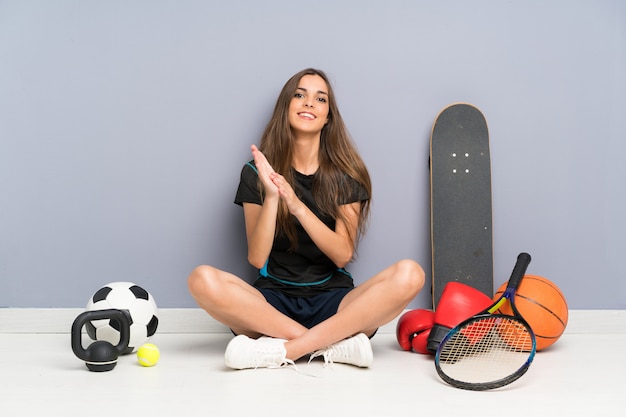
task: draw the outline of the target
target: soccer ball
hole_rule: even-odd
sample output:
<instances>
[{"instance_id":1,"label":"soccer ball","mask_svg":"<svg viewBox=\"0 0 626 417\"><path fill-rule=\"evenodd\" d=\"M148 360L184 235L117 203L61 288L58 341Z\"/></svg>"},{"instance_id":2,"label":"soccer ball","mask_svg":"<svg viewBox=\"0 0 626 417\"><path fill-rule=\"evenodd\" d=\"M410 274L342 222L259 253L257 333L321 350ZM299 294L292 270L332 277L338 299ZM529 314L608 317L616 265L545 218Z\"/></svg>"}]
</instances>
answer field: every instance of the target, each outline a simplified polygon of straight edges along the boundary
<instances>
[{"instance_id":1,"label":"soccer ball","mask_svg":"<svg viewBox=\"0 0 626 417\"><path fill-rule=\"evenodd\" d=\"M130 323L130 338L128 348L122 353L127 354L135 351L155 334L158 326L158 313L155 301L151 294L141 287L131 282L112 282L102 287L90 298L86 307L87 311L110 309L118 309L126 312ZM85 325L87 333L91 339L99 341L103 340L117 346L120 338L118 322L106 319L91 321Z\"/></svg>"}]
</instances>

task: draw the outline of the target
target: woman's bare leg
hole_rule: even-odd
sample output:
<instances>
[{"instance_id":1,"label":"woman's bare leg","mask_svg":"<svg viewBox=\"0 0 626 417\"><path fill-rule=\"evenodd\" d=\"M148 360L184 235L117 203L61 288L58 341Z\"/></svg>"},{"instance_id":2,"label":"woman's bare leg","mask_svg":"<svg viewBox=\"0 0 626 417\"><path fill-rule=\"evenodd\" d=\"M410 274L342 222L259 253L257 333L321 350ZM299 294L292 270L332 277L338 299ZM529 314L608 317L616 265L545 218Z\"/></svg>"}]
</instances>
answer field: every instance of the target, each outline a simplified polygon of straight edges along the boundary
<instances>
[{"instance_id":1,"label":"woman's bare leg","mask_svg":"<svg viewBox=\"0 0 626 417\"><path fill-rule=\"evenodd\" d=\"M419 264L411 260L402 260L389 267L348 293L340 305L337 314L298 336L290 339L284 344L287 351L287 358L295 360L311 352L325 347L361 332L370 336L381 326L391 321L400 314L423 287L425 278L424 272Z\"/></svg>"},{"instance_id":2,"label":"woman's bare leg","mask_svg":"<svg viewBox=\"0 0 626 417\"><path fill-rule=\"evenodd\" d=\"M284 315L269 304L260 292L240 278L234 275L209 266L198 266L190 275L188 279L189 290L199 306L215 319L229 327L237 334L244 334L250 337L256 338L262 335L285 339L293 339L307 332L306 328L290 318Z\"/></svg>"},{"instance_id":3,"label":"woman's bare leg","mask_svg":"<svg viewBox=\"0 0 626 417\"><path fill-rule=\"evenodd\" d=\"M281 313L268 303L260 292L236 276L209 266L200 266L193 271L188 280L189 288L198 305L214 318L231 328L236 333L255 338L264 335L287 340L285 346L287 359L294 360L361 332L370 336L381 326L396 318L424 286L424 271L416 262L409 260L402 260L387 268L353 290L343 299L336 314L313 328L308 329Z\"/></svg>"}]
</instances>

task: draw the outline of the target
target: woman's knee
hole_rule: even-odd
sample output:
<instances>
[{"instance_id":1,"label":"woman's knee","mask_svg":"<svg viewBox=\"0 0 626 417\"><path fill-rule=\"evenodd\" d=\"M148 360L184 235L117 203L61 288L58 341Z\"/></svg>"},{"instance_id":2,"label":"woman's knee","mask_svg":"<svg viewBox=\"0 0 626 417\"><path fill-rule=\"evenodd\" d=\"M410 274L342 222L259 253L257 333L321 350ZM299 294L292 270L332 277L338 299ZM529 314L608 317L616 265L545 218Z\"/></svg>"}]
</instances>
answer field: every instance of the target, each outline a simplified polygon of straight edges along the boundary
<instances>
[{"instance_id":1,"label":"woman's knee","mask_svg":"<svg viewBox=\"0 0 626 417\"><path fill-rule=\"evenodd\" d=\"M425 273L422 267L416 261L409 259L404 259L395 263L396 271L393 275L396 281L396 285L408 294L412 294L414 296L423 288L425 281Z\"/></svg>"},{"instance_id":2,"label":"woman's knee","mask_svg":"<svg viewBox=\"0 0 626 417\"><path fill-rule=\"evenodd\" d=\"M214 283L216 278L216 272L215 268L206 265L202 265L195 268L191 273L188 278L188 286L189 290L194 297L202 294L206 295L210 290Z\"/></svg>"}]
</instances>

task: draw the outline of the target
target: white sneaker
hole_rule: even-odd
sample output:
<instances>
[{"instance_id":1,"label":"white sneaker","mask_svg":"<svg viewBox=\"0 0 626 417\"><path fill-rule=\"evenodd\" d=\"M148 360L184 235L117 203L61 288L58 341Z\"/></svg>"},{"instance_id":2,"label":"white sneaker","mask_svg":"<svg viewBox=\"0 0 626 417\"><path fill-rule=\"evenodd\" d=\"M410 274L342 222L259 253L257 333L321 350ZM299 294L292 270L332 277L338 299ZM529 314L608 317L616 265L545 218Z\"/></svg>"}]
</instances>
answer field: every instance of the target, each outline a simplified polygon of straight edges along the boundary
<instances>
[{"instance_id":1,"label":"white sneaker","mask_svg":"<svg viewBox=\"0 0 626 417\"><path fill-rule=\"evenodd\" d=\"M235 369L278 368L294 362L286 358L286 350L284 346L285 340L266 337L262 337L258 339L253 339L243 335L238 335L231 340L227 346L225 353L225 364L229 367Z\"/></svg>"},{"instance_id":2,"label":"white sneaker","mask_svg":"<svg viewBox=\"0 0 626 417\"><path fill-rule=\"evenodd\" d=\"M319 356L323 356L325 361L325 366L335 362L348 364L360 367L369 367L373 360L373 355L370 340L365 334L360 333L355 336L348 338L329 346L325 349L312 353L310 360Z\"/></svg>"}]
</instances>

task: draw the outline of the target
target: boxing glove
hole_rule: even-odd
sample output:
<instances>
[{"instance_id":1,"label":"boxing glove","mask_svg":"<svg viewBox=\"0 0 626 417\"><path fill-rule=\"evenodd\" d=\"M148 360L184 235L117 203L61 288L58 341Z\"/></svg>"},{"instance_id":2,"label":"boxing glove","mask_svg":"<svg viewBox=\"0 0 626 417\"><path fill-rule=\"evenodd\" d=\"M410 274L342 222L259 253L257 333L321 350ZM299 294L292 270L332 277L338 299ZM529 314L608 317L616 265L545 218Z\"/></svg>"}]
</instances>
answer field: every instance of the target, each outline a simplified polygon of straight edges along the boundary
<instances>
[{"instance_id":1,"label":"boxing glove","mask_svg":"<svg viewBox=\"0 0 626 417\"><path fill-rule=\"evenodd\" d=\"M401 316L397 322L396 331L397 340L403 350L408 351L412 350L417 353L426 354L432 353L427 348L427 342L430 331L434 323L434 312L431 310L421 309L409 310Z\"/></svg>"},{"instance_id":2,"label":"boxing glove","mask_svg":"<svg viewBox=\"0 0 626 417\"><path fill-rule=\"evenodd\" d=\"M489 307L493 302L491 298L473 287L457 282L449 282L444 289L441 296L434 315L434 324L427 341L427 348L431 353L435 353L440 343L450 330L463 321Z\"/></svg>"}]
</instances>

